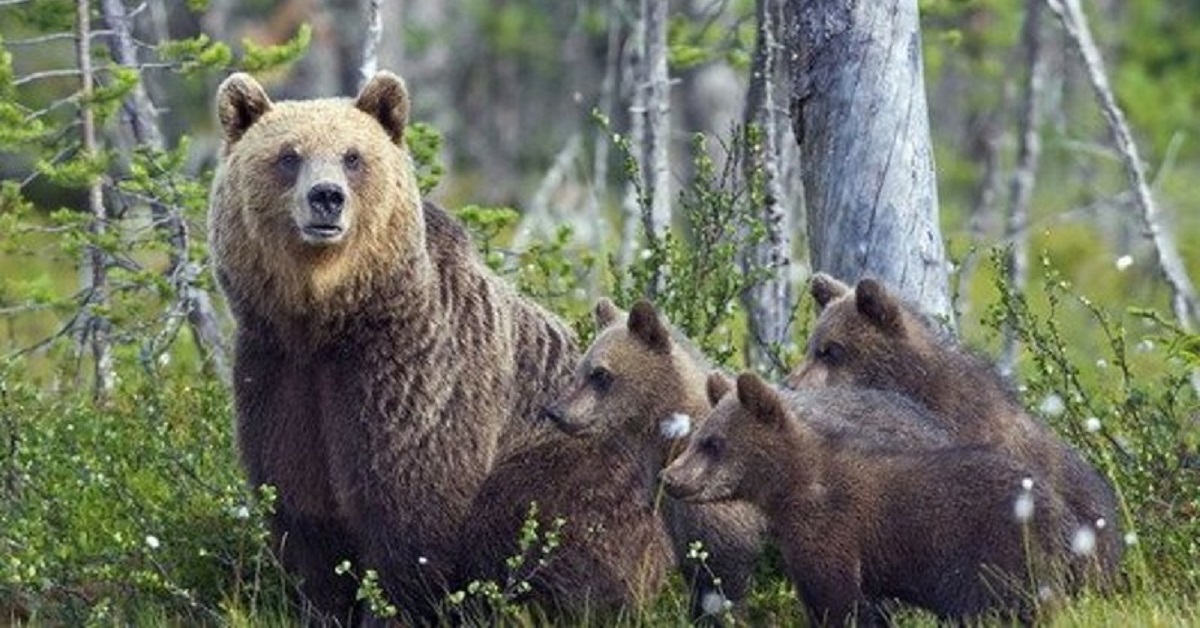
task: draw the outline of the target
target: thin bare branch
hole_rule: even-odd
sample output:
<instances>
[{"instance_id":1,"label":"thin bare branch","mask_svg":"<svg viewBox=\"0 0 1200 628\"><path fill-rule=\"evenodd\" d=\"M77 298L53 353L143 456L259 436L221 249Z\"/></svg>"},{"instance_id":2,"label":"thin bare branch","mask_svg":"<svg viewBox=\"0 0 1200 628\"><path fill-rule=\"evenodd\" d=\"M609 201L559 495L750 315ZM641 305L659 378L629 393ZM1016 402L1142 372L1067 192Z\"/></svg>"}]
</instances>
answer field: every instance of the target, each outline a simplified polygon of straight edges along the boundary
<instances>
[{"instance_id":1,"label":"thin bare branch","mask_svg":"<svg viewBox=\"0 0 1200 628\"><path fill-rule=\"evenodd\" d=\"M56 33L40 36L20 39L6 40L5 45L11 47L19 47L34 46L46 43L58 41L74 41L75 37L73 33L65 33ZM92 38L110 35L112 31L104 30L94 30L88 35Z\"/></svg>"},{"instance_id":2,"label":"thin bare branch","mask_svg":"<svg viewBox=\"0 0 1200 628\"><path fill-rule=\"evenodd\" d=\"M1029 244L1025 227L1029 221L1030 207L1040 161L1042 112L1040 105L1043 90L1046 65L1041 32L1041 0L1028 0L1022 28L1022 46L1025 52L1027 74L1018 115L1018 138L1017 159L1010 186L1010 198L1006 214L1005 233L1009 243L1007 280L1015 293L1024 294L1028 282ZM1008 375L1014 372L1018 355L1018 341L1014 331L1007 325L1003 331L999 368Z\"/></svg>"},{"instance_id":3,"label":"thin bare branch","mask_svg":"<svg viewBox=\"0 0 1200 628\"><path fill-rule=\"evenodd\" d=\"M1084 13L1078 0L1045 0L1048 7L1055 14L1071 42L1083 61L1087 74L1116 144L1140 210L1139 216L1145 235L1153 244L1160 272L1171 290L1173 312L1183 330L1190 332L1195 329L1195 322L1198 314L1195 289L1174 241L1173 235L1164 222L1159 208L1148 185L1143 163L1124 114L1117 102L1108 81L1102 57L1094 41Z\"/></svg>"}]
</instances>

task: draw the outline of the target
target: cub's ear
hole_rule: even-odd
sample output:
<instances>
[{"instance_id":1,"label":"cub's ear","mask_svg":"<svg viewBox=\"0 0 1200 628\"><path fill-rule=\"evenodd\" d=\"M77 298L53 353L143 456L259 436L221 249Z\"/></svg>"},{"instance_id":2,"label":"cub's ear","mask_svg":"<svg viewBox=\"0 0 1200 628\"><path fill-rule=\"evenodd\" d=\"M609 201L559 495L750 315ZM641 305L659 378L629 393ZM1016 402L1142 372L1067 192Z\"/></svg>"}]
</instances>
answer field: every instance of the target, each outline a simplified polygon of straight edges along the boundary
<instances>
[{"instance_id":1,"label":"cub's ear","mask_svg":"<svg viewBox=\"0 0 1200 628\"><path fill-rule=\"evenodd\" d=\"M596 303L593 310L593 315L597 330L602 330L611 326L619 320L623 313L608 297L601 297Z\"/></svg>"},{"instance_id":2,"label":"cub's ear","mask_svg":"<svg viewBox=\"0 0 1200 628\"><path fill-rule=\"evenodd\" d=\"M375 118L395 143L399 144L403 137L403 133L408 121L410 106L407 89L402 79L388 71L379 71L362 88L354 104L356 108Z\"/></svg>"},{"instance_id":3,"label":"cub's ear","mask_svg":"<svg viewBox=\"0 0 1200 628\"><path fill-rule=\"evenodd\" d=\"M817 310L822 310L832 301L848 293L850 289L847 285L827 274L823 273L817 273L812 276L810 284L810 292L819 309Z\"/></svg>"},{"instance_id":4,"label":"cub's ear","mask_svg":"<svg viewBox=\"0 0 1200 628\"><path fill-rule=\"evenodd\" d=\"M733 381L720 371L713 370L709 375L706 382L706 389L708 400L711 406L716 406L720 401L733 387Z\"/></svg>"},{"instance_id":5,"label":"cub's ear","mask_svg":"<svg viewBox=\"0 0 1200 628\"><path fill-rule=\"evenodd\" d=\"M900 304L896 297L888 293L881 283L873 279L866 278L859 281L855 288L856 306L859 312L878 327L884 330L898 334L902 332Z\"/></svg>"},{"instance_id":6,"label":"cub's ear","mask_svg":"<svg viewBox=\"0 0 1200 628\"><path fill-rule=\"evenodd\" d=\"M785 412L781 399L776 391L756 374L751 372L744 372L737 378L737 392L739 403L756 418L764 424L780 425L784 422Z\"/></svg>"},{"instance_id":7,"label":"cub's ear","mask_svg":"<svg viewBox=\"0 0 1200 628\"><path fill-rule=\"evenodd\" d=\"M628 330L635 337L639 339L651 349L656 352L663 353L669 353L671 346L671 335L654 306L648 301L643 299L636 302L630 312L628 323Z\"/></svg>"},{"instance_id":8,"label":"cub's ear","mask_svg":"<svg viewBox=\"0 0 1200 628\"><path fill-rule=\"evenodd\" d=\"M250 126L254 124L261 116L271 109L272 103L260 84L248 74L239 72L229 76L220 85L217 92L217 113L227 143L232 144L239 140Z\"/></svg>"}]
</instances>

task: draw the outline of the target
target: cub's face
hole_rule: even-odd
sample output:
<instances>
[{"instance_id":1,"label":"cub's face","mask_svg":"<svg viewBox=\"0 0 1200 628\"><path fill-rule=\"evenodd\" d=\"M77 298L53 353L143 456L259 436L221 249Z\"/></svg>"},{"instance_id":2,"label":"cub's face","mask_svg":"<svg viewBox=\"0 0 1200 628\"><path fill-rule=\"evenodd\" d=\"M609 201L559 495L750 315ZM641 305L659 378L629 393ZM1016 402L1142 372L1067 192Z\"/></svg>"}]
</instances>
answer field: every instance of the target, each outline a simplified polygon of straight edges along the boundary
<instances>
[{"instance_id":1,"label":"cub's face","mask_svg":"<svg viewBox=\"0 0 1200 628\"><path fill-rule=\"evenodd\" d=\"M577 435L613 434L622 432L639 436L654 437L659 429L659 422L672 412L678 412L688 394L688 383L677 367L678 355L665 325L647 302L638 302L627 316L605 299L596 306L595 317L600 332L582 359L571 382L562 395L545 409L546 416L565 432Z\"/></svg>"},{"instance_id":2,"label":"cub's face","mask_svg":"<svg viewBox=\"0 0 1200 628\"><path fill-rule=\"evenodd\" d=\"M728 392L732 385L722 374L715 373L709 378L708 390L710 398L720 400L691 439L686 450L662 472L661 476L665 489L673 497L687 501L707 502L735 499L751 499L762 492L762 487L756 487L755 469L763 470L763 462L769 458L770 444L777 439L776 430L783 426L783 409L775 392L757 376L745 374L739 377L736 392Z\"/></svg>"},{"instance_id":3,"label":"cub's face","mask_svg":"<svg viewBox=\"0 0 1200 628\"><path fill-rule=\"evenodd\" d=\"M399 202L395 193L408 191L404 181L410 170L401 146L408 108L407 92L398 78L383 72L370 81L354 101L321 100L272 103L257 82L245 74L234 74L220 86L217 109L225 133L224 176L229 177L224 194L231 195L251 236L265 246L310 253L336 248L358 237L377 237L388 220L388 212L401 211L408 203Z\"/></svg>"},{"instance_id":4,"label":"cub's face","mask_svg":"<svg viewBox=\"0 0 1200 628\"><path fill-rule=\"evenodd\" d=\"M864 279L853 289L825 274L818 274L812 279L811 292L820 310L820 314L811 334L804 362L796 367L786 379L786 385L793 388L807 388L829 386L853 386L882 389L895 389L894 382L906 378L907 372L919 368L920 357L914 328L898 299L889 293L876 281Z\"/></svg>"}]
</instances>

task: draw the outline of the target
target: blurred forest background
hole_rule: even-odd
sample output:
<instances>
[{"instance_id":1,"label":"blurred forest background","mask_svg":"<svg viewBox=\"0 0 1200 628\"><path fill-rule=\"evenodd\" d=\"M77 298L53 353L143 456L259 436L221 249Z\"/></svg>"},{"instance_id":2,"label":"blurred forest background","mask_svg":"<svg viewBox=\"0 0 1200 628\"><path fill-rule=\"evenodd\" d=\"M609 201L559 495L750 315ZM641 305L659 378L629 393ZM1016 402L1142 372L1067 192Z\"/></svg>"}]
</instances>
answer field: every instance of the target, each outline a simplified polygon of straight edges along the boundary
<instances>
[{"instance_id":1,"label":"blurred forest background","mask_svg":"<svg viewBox=\"0 0 1200 628\"><path fill-rule=\"evenodd\" d=\"M485 259L524 290L576 322L601 293L625 303L655 281L663 310L718 362L778 374L799 359L812 313L803 289L810 270L801 159L789 116L788 55L781 0L670 0L664 25L670 113L664 179L646 165L638 80L649 3L626 0L187 0L0 0L0 504L0 622L28 619L70 623L196 620L238 624L287 615L287 582L267 553L261 515L271 501L244 488L232 451L225 345L229 324L206 264L204 219L219 136L213 109L214 87L232 70L252 71L275 99L354 95L361 83L372 38L372 10L379 11L376 67L400 73L410 86L415 124L408 136L430 197L456 212L474 231ZM925 84L952 301L960 332L969 343L1005 359L1028 402L1114 479L1130 515L1129 594L1144 602L1079 611L1081 624L1166 612L1170 622L1198 621L1195 598L1200 589L1200 438L1191 375L1200 364L1200 341L1177 315L1117 146L1084 66L1056 16L1037 1L921 0ZM1161 0L1097 0L1084 6L1113 91L1133 133L1162 222L1191 277L1200 272L1200 3ZM746 329L755 304L738 299L766 281L778 282L785 334L765 344ZM754 88L756 48L766 15L778 60L765 77L775 93L763 106ZM785 234L786 263L746 265L746 251L777 232ZM774 188L766 193L747 146L770 146ZM662 233L647 236L641 216L648 186L658 199ZM765 586L755 609L787 614L787 593ZM779 208L777 225L763 224L764 197ZM1026 276L1014 282L1013 259L1028 262ZM1031 97L1030 66L1040 68Z\"/></svg>"}]
</instances>

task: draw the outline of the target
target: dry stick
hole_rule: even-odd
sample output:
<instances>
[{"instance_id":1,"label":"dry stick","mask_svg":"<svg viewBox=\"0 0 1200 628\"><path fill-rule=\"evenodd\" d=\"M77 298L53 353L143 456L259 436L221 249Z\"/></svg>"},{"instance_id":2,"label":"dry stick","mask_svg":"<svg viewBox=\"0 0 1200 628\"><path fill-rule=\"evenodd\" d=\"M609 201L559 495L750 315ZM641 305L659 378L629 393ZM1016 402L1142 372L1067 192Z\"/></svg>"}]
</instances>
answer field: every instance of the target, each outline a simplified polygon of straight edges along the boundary
<instances>
[{"instance_id":1,"label":"dry stick","mask_svg":"<svg viewBox=\"0 0 1200 628\"><path fill-rule=\"evenodd\" d=\"M81 157L91 160L97 156L96 123L91 101L94 91L90 39L90 8L88 0L76 0L75 44L81 81L80 98L80 113L82 142ZM93 396L101 402L115 386L112 351L109 335L109 321L89 311L82 319L83 337L90 339L94 363ZM87 278L89 293L83 304L84 309L97 305L107 306L107 255L95 244L90 244L86 250L88 269L91 275ZM88 205L92 218L89 229L97 242L106 230L107 212L102 195L102 181L96 176L88 186Z\"/></svg>"},{"instance_id":2,"label":"dry stick","mask_svg":"<svg viewBox=\"0 0 1200 628\"><path fill-rule=\"evenodd\" d=\"M363 57L359 71L360 79L359 84L360 90L375 75L378 69L378 52L382 34L381 8L382 0L368 0L367 36L363 48Z\"/></svg>"},{"instance_id":3,"label":"dry stick","mask_svg":"<svg viewBox=\"0 0 1200 628\"><path fill-rule=\"evenodd\" d=\"M1026 291L1029 271L1029 236L1027 229L1033 192L1041 153L1040 132L1042 121L1041 101L1046 63L1041 32L1041 0L1028 0L1022 28L1022 42L1026 57L1027 73L1018 118L1019 131L1016 163L1011 182L1009 203L1005 224L1005 237L1009 244L1007 280L1015 293L1022 294ZM1016 334L1010 325L1004 325L999 365L1002 372L1012 374L1016 366L1018 347Z\"/></svg>"},{"instance_id":4,"label":"dry stick","mask_svg":"<svg viewBox=\"0 0 1200 628\"><path fill-rule=\"evenodd\" d=\"M168 247L168 267L164 274L174 286L182 307L170 309L171 317L186 316L198 349L205 364L210 364L215 374L224 382L230 382L232 375L227 351L221 334L218 314L209 293L195 285L203 269L189 260L189 232L181 208L151 199L149 205L154 224L166 235ZM122 119L128 126L135 144L158 151L165 147L157 120L157 112L145 89L144 83L140 80L122 105ZM101 0L102 16L114 34L109 40L109 49L113 58L119 65L132 69L138 69L136 49L131 30L131 17L127 12L122 0Z\"/></svg>"},{"instance_id":5,"label":"dry stick","mask_svg":"<svg viewBox=\"0 0 1200 628\"><path fill-rule=\"evenodd\" d=\"M1045 0L1048 7L1058 18L1069 38L1082 57L1090 81L1095 91L1134 191L1145 235L1151 240L1158 258L1158 266L1172 293L1172 307L1181 329L1189 333L1193 331L1197 314L1195 290L1170 232L1161 222L1160 212L1147 183L1143 165L1123 112L1117 104L1107 79L1101 56L1094 42L1084 14L1077 0Z\"/></svg>"}]
</instances>

